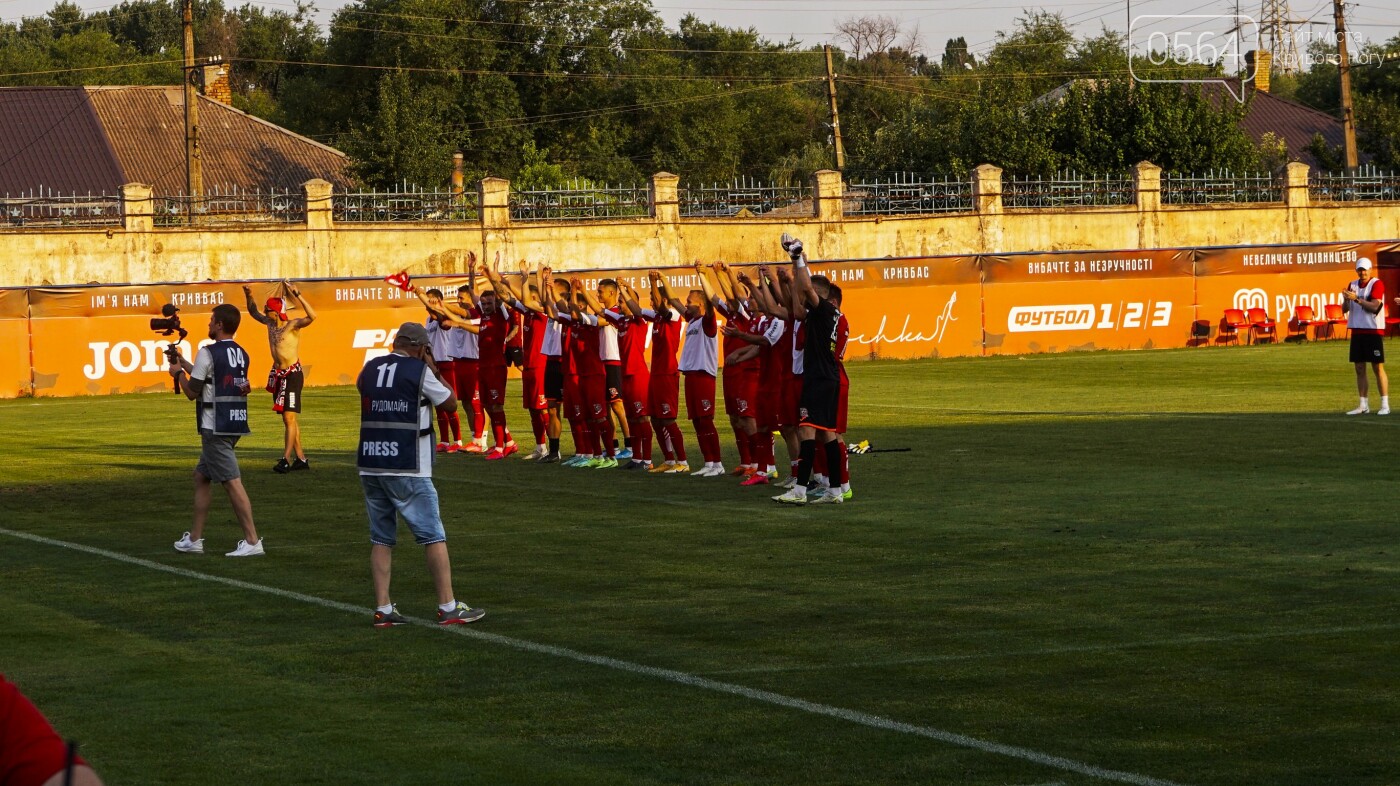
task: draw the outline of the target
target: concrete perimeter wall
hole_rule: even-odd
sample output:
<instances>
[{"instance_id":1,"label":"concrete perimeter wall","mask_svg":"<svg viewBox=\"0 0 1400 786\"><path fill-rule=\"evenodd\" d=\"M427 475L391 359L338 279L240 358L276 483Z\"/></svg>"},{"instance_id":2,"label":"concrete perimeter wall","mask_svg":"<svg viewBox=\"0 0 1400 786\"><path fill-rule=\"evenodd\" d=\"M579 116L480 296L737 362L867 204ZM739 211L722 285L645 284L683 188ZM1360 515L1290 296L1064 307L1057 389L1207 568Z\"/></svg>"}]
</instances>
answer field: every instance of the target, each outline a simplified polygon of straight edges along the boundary
<instances>
[{"instance_id":1,"label":"concrete perimeter wall","mask_svg":"<svg viewBox=\"0 0 1400 786\"><path fill-rule=\"evenodd\" d=\"M508 182L490 178L479 185L479 220L459 223L336 224L332 219L330 185L316 180L306 184L307 220L295 224L233 223L158 228L153 225L150 188L133 184L124 189L122 224L113 227L0 229L0 286L382 276L407 267L414 276L460 272L468 250L489 261L497 254L512 268L522 259L547 263L561 270L671 266L696 260L744 263L781 259L778 236L787 231L804 239L812 259L857 259L1210 246L1328 243L1400 238L1400 204L1392 202L1313 202L1309 197L1307 166L1292 163L1283 175L1282 202L1265 204L1162 205L1159 168L1145 162L1137 167L1135 204L1117 207L1006 209L1003 202L1001 170L979 166L972 181L974 207L970 212L911 216L845 216L845 205L852 204L837 172L818 172L813 179L814 200L785 214L748 218L679 218L676 176L662 173L653 177L649 218L578 221L511 221Z\"/></svg>"}]
</instances>

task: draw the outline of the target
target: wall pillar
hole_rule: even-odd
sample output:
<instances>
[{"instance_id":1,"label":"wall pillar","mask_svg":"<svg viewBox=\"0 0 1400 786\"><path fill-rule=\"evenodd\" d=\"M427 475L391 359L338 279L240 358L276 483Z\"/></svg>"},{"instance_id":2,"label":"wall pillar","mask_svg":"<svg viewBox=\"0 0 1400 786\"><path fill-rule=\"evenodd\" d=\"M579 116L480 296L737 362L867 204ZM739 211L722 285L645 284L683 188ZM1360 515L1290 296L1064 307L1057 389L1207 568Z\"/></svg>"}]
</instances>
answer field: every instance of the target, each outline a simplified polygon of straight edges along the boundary
<instances>
[{"instance_id":1,"label":"wall pillar","mask_svg":"<svg viewBox=\"0 0 1400 786\"><path fill-rule=\"evenodd\" d=\"M1138 247L1143 248L1156 248L1157 244L1159 213L1161 206L1161 168L1149 161L1141 161L1135 167L1134 175L1136 198L1136 206L1139 214L1138 221Z\"/></svg>"},{"instance_id":2,"label":"wall pillar","mask_svg":"<svg viewBox=\"0 0 1400 786\"><path fill-rule=\"evenodd\" d=\"M814 196L814 216L822 221L831 222L840 222L844 216L844 185L841 173L833 170L821 170L813 173L811 180L812 191Z\"/></svg>"},{"instance_id":3,"label":"wall pillar","mask_svg":"<svg viewBox=\"0 0 1400 786\"><path fill-rule=\"evenodd\" d=\"M507 229L511 223L509 204L510 182L504 178L488 177L479 182L479 200L480 216L483 229Z\"/></svg>"},{"instance_id":4,"label":"wall pillar","mask_svg":"<svg viewBox=\"0 0 1400 786\"><path fill-rule=\"evenodd\" d=\"M649 192L651 215L659 223L674 224L679 222L679 176L664 171L653 175L650 182Z\"/></svg>"},{"instance_id":5,"label":"wall pillar","mask_svg":"<svg viewBox=\"0 0 1400 786\"><path fill-rule=\"evenodd\" d=\"M320 179L312 179L302 184L306 202L306 224L308 229L315 230L329 230L333 228L333 185L327 181Z\"/></svg>"},{"instance_id":6,"label":"wall pillar","mask_svg":"<svg viewBox=\"0 0 1400 786\"><path fill-rule=\"evenodd\" d=\"M152 187L147 185L136 183L129 183L122 186L122 200L123 222L124 229L129 232L148 232L153 230L153 210Z\"/></svg>"},{"instance_id":7,"label":"wall pillar","mask_svg":"<svg viewBox=\"0 0 1400 786\"><path fill-rule=\"evenodd\" d=\"M972 190L976 212L985 215L1001 214L1003 210L1002 187L1002 169L990 164L983 164L974 169Z\"/></svg>"},{"instance_id":8,"label":"wall pillar","mask_svg":"<svg viewBox=\"0 0 1400 786\"><path fill-rule=\"evenodd\" d=\"M1306 208L1310 207L1310 195L1308 186L1310 174L1310 169L1308 165L1301 162L1292 162L1283 167L1283 177L1284 181L1283 196L1284 205L1291 209Z\"/></svg>"}]
</instances>

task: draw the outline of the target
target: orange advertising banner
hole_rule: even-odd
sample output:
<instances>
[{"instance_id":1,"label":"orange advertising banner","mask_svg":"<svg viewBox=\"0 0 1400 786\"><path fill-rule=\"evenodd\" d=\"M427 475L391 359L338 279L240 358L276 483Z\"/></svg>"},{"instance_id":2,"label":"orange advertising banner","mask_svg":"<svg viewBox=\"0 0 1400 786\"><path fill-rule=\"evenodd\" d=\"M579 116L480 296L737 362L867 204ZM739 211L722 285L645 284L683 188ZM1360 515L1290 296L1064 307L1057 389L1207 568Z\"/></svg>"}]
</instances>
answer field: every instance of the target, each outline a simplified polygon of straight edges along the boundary
<instances>
[{"instance_id":1,"label":"orange advertising banner","mask_svg":"<svg viewBox=\"0 0 1400 786\"><path fill-rule=\"evenodd\" d=\"M1299 306L1311 307L1316 318L1322 318L1326 305L1343 303L1342 292L1356 276L1355 265L1362 256L1377 264L1389 261L1388 244L1365 243L1322 246L1278 246L1205 249L1195 252L1199 319L1209 322L1216 329L1215 340L1223 340L1218 330L1226 309L1262 308L1276 321L1278 337L1287 336L1287 326ZM1395 316L1394 306L1387 309ZM1400 294L1392 290L1390 297Z\"/></svg>"},{"instance_id":2,"label":"orange advertising banner","mask_svg":"<svg viewBox=\"0 0 1400 786\"><path fill-rule=\"evenodd\" d=\"M1156 250L1151 251L1075 252L981 257L987 354L1011 354L1101 349L1139 349L1183 345L1193 318L1194 291L1193 260L1190 251Z\"/></svg>"},{"instance_id":3,"label":"orange advertising banner","mask_svg":"<svg viewBox=\"0 0 1400 786\"><path fill-rule=\"evenodd\" d=\"M27 291L20 289L0 290L0 398L13 397L28 392L31 387L31 367L29 355L29 331L28 310L29 304Z\"/></svg>"}]
</instances>

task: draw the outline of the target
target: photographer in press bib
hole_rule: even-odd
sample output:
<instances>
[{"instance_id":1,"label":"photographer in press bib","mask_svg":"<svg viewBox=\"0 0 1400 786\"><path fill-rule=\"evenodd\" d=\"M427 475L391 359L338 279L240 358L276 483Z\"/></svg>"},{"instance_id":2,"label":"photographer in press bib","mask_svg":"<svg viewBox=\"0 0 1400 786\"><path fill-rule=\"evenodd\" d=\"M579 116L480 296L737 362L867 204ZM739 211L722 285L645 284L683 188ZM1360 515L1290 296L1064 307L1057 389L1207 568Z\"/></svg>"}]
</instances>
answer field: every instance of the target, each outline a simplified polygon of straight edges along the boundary
<instances>
[{"instance_id":1,"label":"photographer in press bib","mask_svg":"<svg viewBox=\"0 0 1400 786\"><path fill-rule=\"evenodd\" d=\"M375 628L387 628L409 622L397 610L389 595L393 550L397 542L398 517L402 516L418 544L425 547L426 561L437 593L437 622L443 625L472 623L486 614L454 599L450 562L437 494L432 481L434 409L439 413L456 412L457 400L434 361L427 327L410 321L400 327L394 339L392 353L366 362L356 383L361 397L361 420L357 462L370 524L371 562L376 608L372 623Z\"/></svg>"},{"instance_id":2,"label":"photographer in press bib","mask_svg":"<svg viewBox=\"0 0 1400 786\"><path fill-rule=\"evenodd\" d=\"M1345 414L1360 415L1369 413L1367 363L1372 365L1382 401L1376 415L1386 415L1390 413L1388 398L1388 379L1384 368L1385 292L1383 283L1377 278L1371 261L1362 256L1355 267L1359 278L1351 282L1343 292L1343 309L1347 312L1350 337L1350 360L1355 367L1360 406Z\"/></svg>"},{"instance_id":3,"label":"photographer in press bib","mask_svg":"<svg viewBox=\"0 0 1400 786\"><path fill-rule=\"evenodd\" d=\"M211 499L211 483L218 482L224 487L244 535L228 557L242 557L264 555L264 546L255 529L250 501L241 480L241 475L234 449L240 438L249 433L247 398L250 391L248 354L233 339L241 319L240 311L232 304L220 304L213 309L208 328L208 335L212 342L199 350L193 365L174 351L168 371L188 399L196 402L196 423L202 442L201 456L194 473L195 489L192 529L173 545L179 552L203 554L204 550L203 532Z\"/></svg>"}]
</instances>

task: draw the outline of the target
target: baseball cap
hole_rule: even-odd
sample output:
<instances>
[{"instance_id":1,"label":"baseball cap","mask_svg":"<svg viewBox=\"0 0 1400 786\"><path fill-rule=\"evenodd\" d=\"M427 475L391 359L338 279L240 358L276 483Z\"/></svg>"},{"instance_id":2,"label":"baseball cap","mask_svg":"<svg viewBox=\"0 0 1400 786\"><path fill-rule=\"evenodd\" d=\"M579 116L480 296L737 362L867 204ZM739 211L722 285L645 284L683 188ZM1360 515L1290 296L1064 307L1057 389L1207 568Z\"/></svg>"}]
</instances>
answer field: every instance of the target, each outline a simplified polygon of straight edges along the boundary
<instances>
[{"instance_id":1,"label":"baseball cap","mask_svg":"<svg viewBox=\"0 0 1400 786\"><path fill-rule=\"evenodd\" d=\"M1358 270L1370 270L1373 266L1371 260L1364 257L1360 257L1355 267Z\"/></svg>"},{"instance_id":2,"label":"baseball cap","mask_svg":"<svg viewBox=\"0 0 1400 786\"><path fill-rule=\"evenodd\" d=\"M405 343L411 346L425 346L429 345L429 339L427 331L424 325L416 322L405 322L400 326L397 334L396 341L402 340Z\"/></svg>"},{"instance_id":3,"label":"baseball cap","mask_svg":"<svg viewBox=\"0 0 1400 786\"><path fill-rule=\"evenodd\" d=\"M281 298L273 297L266 300L265 308L273 311L283 318L286 319L286 314L284 310L284 302Z\"/></svg>"}]
</instances>

